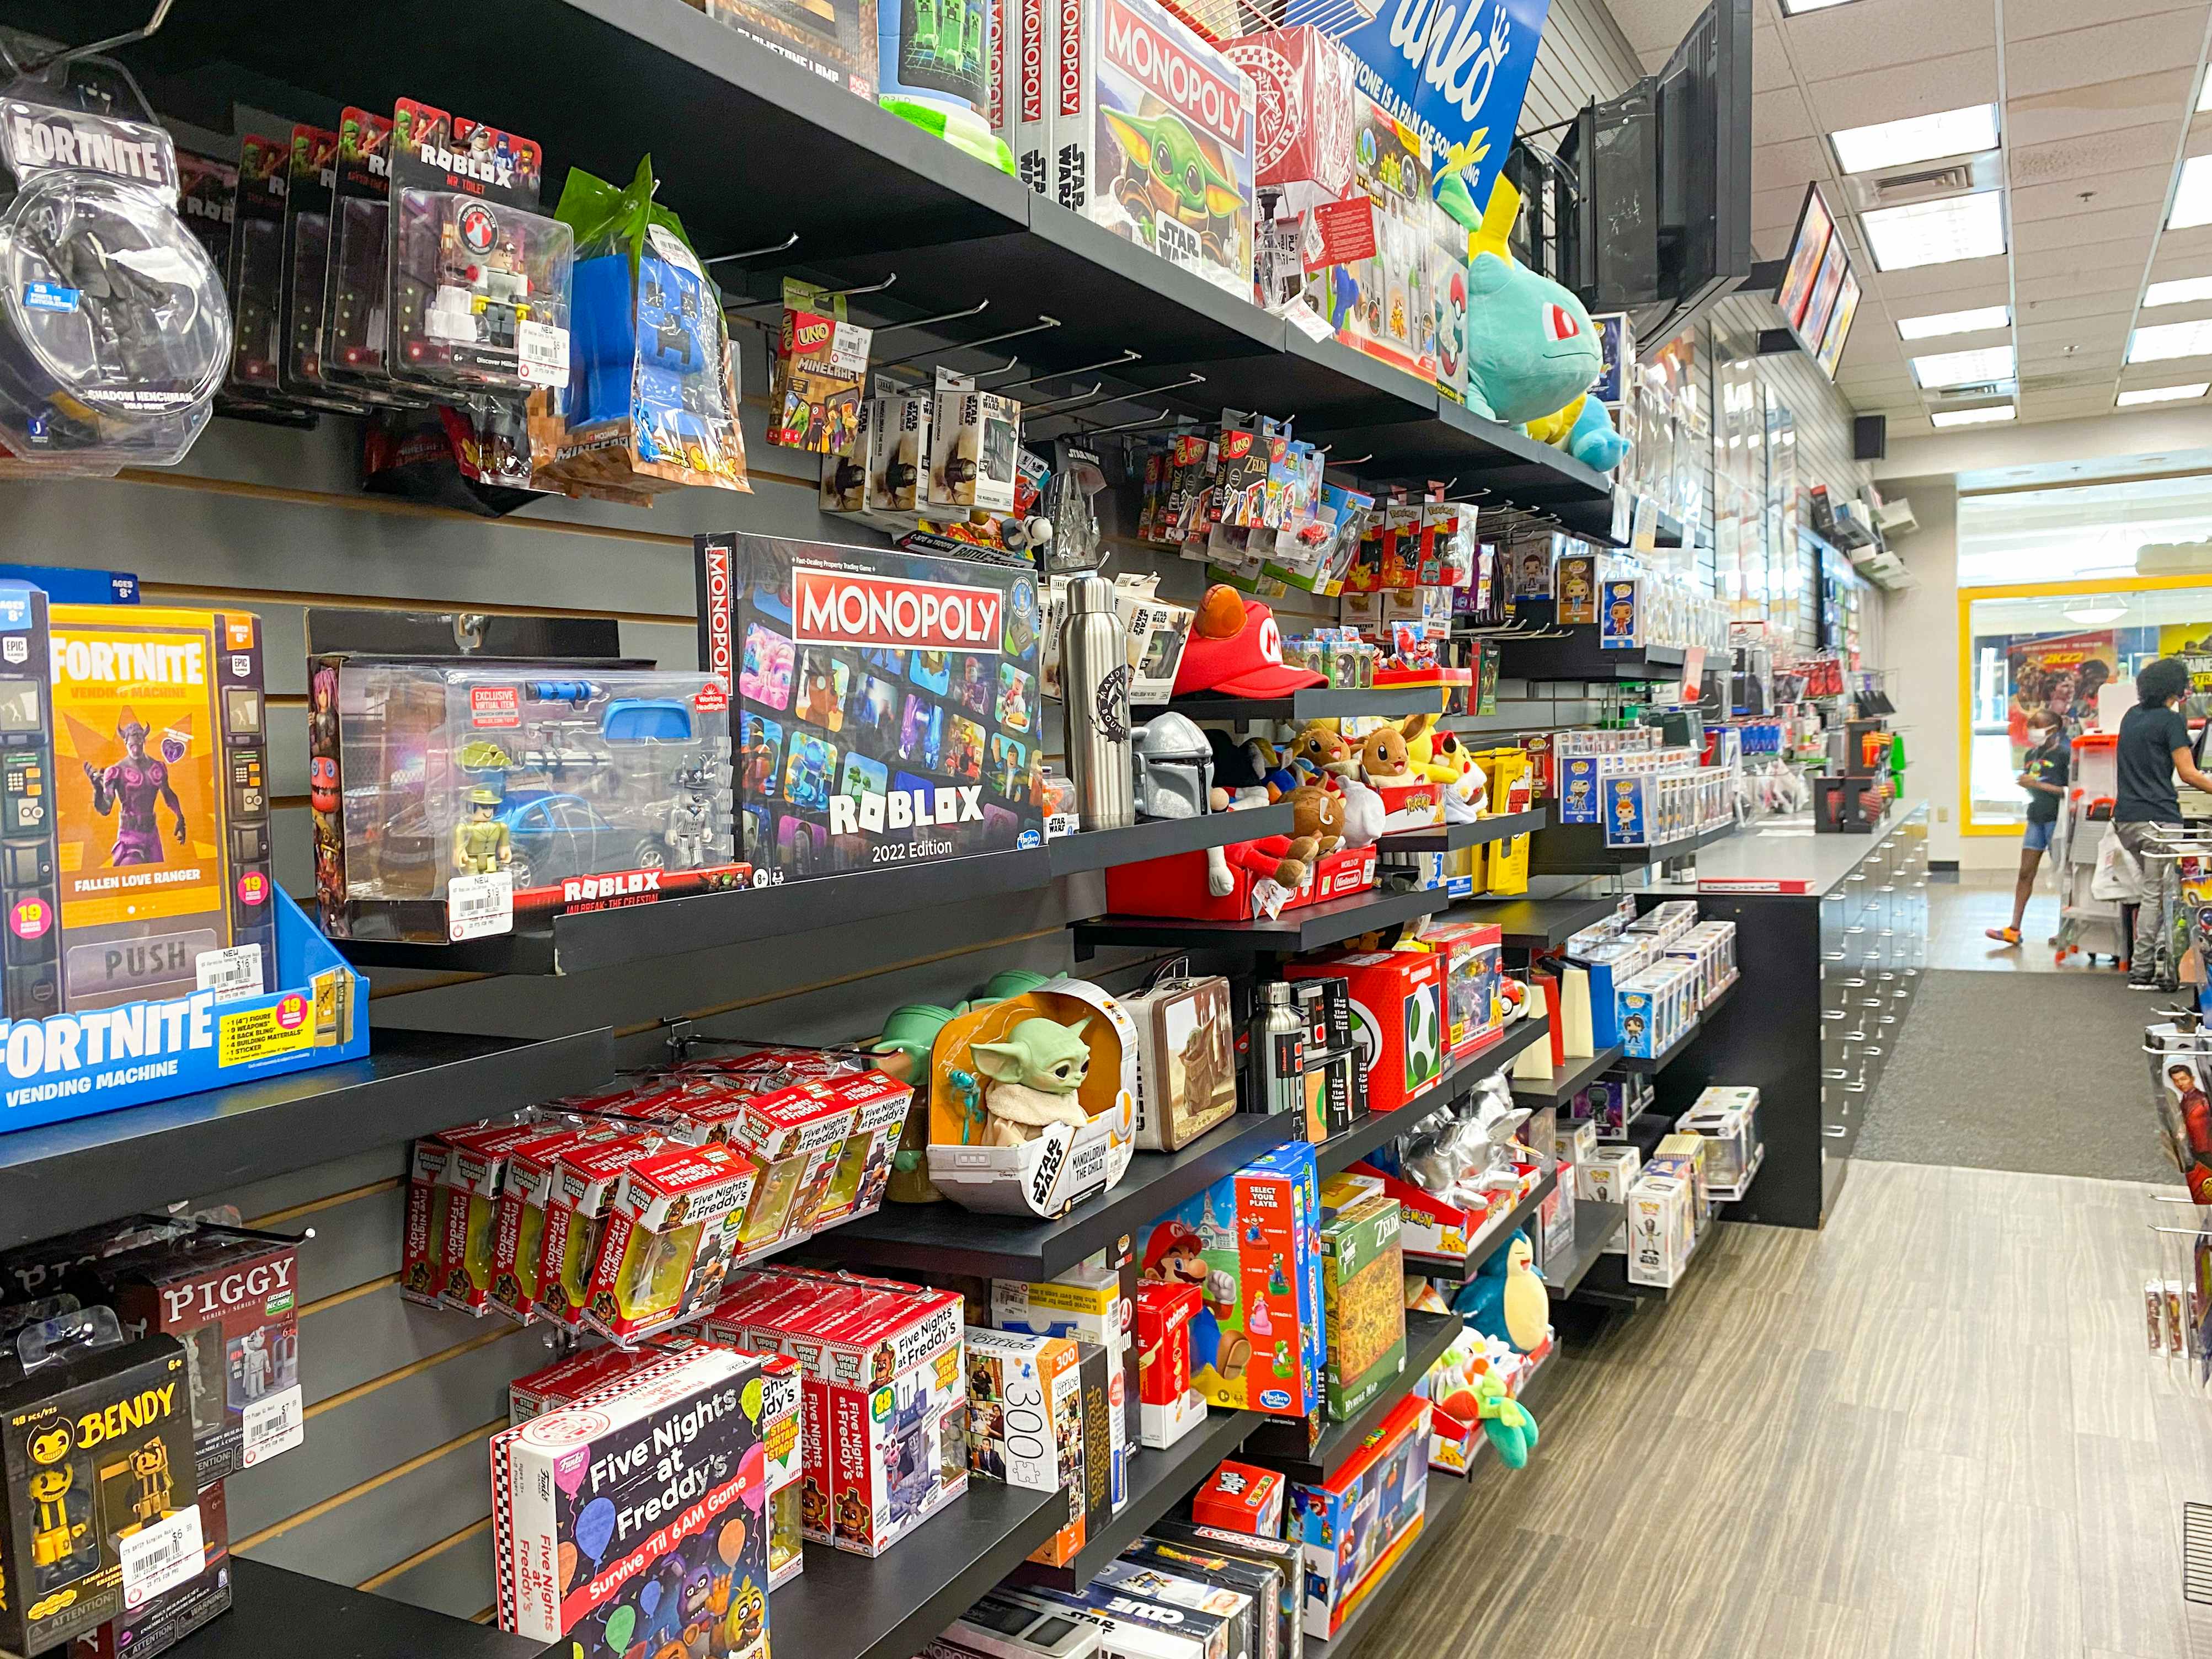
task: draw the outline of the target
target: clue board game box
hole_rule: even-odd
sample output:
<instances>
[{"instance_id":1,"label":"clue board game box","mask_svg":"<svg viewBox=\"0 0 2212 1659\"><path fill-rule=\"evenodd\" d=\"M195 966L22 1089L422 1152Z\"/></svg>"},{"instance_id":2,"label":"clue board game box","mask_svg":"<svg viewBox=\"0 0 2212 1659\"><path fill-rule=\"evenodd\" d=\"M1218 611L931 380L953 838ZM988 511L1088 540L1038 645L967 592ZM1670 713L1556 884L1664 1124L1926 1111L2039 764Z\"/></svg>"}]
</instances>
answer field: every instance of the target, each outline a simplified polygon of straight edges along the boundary
<instances>
[{"instance_id":1,"label":"clue board game box","mask_svg":"<svg viewBox=\"0 0 2212 1659\"><path fill-rule=\"evenodd\" d=\"M1028 570L899 551L738 534L697 538L701 662L730 688L737 748L737 795L743 854L767 884L1042 846L1042 738L1038 670L1041 614L1037 581Z\"/></svg>"}]
</instances>

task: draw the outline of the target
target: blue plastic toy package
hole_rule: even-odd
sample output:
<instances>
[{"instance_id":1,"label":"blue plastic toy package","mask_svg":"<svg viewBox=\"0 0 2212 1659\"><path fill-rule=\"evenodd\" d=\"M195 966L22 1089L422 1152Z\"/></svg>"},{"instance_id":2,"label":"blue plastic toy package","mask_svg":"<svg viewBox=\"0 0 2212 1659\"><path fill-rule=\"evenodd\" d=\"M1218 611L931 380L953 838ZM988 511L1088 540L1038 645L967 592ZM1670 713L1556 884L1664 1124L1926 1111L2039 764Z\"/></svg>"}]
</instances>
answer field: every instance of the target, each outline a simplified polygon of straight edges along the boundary
<instances>
[{"instance_id":1,"label":"blue plastic toy package","mask_svg":"<svg viewBox=\"0 0 2212 1659\"><path fill-rule=\"evenodd\" d=\"M663 490L690 484L750 491L736 380L737 361L723 320L721 295L691 249L676 216L654 204L649 159L628 186L620 189L578 169L570 171L557 214L575 233L569 384L564 392L541 392L530 404L535 484L570 494L641 503Z\"/></svg>"}]
</instances>

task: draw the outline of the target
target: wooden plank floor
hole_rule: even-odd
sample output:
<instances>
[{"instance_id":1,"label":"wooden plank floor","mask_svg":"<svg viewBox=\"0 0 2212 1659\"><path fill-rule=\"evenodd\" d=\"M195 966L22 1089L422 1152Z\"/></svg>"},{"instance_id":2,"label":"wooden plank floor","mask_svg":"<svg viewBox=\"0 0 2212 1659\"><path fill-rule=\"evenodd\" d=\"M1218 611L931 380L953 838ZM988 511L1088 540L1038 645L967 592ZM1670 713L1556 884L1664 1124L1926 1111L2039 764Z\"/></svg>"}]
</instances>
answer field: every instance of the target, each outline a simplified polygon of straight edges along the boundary
<instances>
[{"instance_id":1,"label":"wooden plank floor","mask_svg":"<svg viewBox=\"0 0 2212 1659\"><path fill-rule=\"evenodd\" d=\"M2140 1285L2160 1264L2148 1227L2191 1215L2136 1184L1933 1166L1859 1163L1825 1232L1725 1225L1671 1303L1613 1320L1591 1340L1565 1347L1540 1413L1544 1439L1529 1469L1489 1468L1417 1583L1357 1650L1363 1659L2212 1659L2212 1612L2180 1601L2179 1525L2184 1499L2212 1500L2212 1402L2144 1352Z\"/></svg>"}]
</instances>

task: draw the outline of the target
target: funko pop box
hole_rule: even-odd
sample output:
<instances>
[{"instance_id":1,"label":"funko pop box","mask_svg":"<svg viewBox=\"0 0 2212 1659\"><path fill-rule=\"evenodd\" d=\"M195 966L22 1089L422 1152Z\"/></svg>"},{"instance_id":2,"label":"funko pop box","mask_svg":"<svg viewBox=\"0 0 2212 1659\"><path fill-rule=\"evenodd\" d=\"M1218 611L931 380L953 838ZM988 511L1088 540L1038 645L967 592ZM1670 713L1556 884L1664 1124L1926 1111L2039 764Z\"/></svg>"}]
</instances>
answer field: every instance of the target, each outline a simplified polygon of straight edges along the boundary
<instances>
[{"instance_id":1,"label":"funko pop box","mask_svg":"<svg viewBox=\"0 0 2212 1659\"><path fill-rule=\"evenodd\" d=\"M737 755L737 799L743 854L766 884L1043 847L1040 596L1036 575L1024 568L873 548L724 532L696 538L702 665L729 689Z\"/></svg>"}]
</instances>

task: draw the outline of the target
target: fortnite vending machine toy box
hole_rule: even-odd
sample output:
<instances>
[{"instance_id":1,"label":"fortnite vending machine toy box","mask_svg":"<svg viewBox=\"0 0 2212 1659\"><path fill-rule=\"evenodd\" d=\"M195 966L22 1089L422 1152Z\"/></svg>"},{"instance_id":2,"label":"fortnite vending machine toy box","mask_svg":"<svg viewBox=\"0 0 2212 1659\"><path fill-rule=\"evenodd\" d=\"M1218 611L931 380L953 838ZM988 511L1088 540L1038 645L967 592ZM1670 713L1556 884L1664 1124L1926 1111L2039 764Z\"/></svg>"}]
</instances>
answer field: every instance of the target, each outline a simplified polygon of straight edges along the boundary
<instances>
[{"instance_id":1,"label":"fortnite vending machine toy box","mask_svg":"<svg viewBox=\"0 0 2212 1659\"><path fill-rule=\"evenodd\" d=\"M1053 114L1054 183L1061 204L1243 299L1251 298L1256 204L1254 146L1255 98L1251 79L1229 58L1152 0L1090 0L1056 7Z\"/></svg>"},{"instance_id":2,"label":"fortnite vending machine toy box","mask_svg":"<svg viewBox=\"0 0 2212 1659\"><path fill-rule=\"evenodd\" d=\"M1040 792L1044 763L1038 666L1042 606L1036 577L1024 569L896 551L734 533L697 538L702 662L732 696L742 852L769 884L1043 846Z\"/></svg>"}]
</instances>

